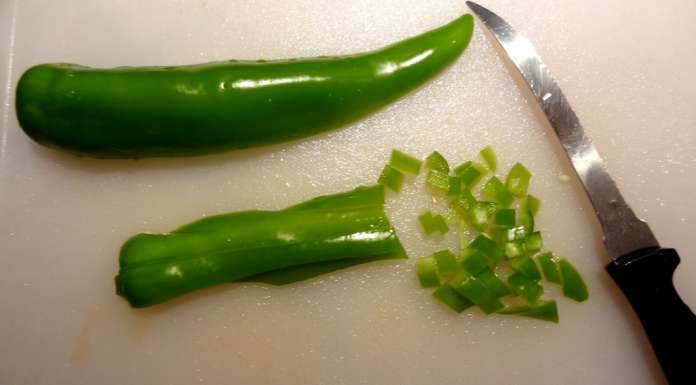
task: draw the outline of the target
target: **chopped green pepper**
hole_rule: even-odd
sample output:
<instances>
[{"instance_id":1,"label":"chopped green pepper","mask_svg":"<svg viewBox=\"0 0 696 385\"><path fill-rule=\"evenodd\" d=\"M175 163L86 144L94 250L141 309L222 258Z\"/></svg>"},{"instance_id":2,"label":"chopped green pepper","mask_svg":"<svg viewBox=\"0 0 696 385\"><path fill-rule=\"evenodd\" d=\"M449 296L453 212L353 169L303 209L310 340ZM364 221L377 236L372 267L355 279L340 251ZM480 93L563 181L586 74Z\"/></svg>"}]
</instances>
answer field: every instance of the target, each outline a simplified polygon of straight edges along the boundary
<instances>
[{"instance_id":1,"label":"chopped green pepper","mask_svg":"<svg viewBox=\"0 0 696 385\"><path fill-rule=\"evenodd\" d=\"M543 292L543 288L534 280L525 276L525 275L519 273L515 273L508 278L508 282L513 291L518 295L526 300L528 303L533 304L539 299Z\"/></svg>"},{"instance_id":2,"label":"chopped green pepper","mask_svg":"<svg viewBox=\"0 0 696 385\"><path fill-rule=\"evenodd\" d=\"M520 210L524 212L529 212L533 217L537 214L540 208L540 201L534 195L528 195L521 200Z\"/></svg>"},{"instance_id":3,"label":"chopped green pepper","mask_svg":"<svg viewBox=\"0 0 696 385\"><path fill-rule=\"evenodd\" d=\"M511 242L506 242L504 248L504 252L506 257L511 259L522 256L527 253L526 252L523 242L517 241L513 241Z\"/></svg>"},{"instance_id":4,"label":"chopped green pepper","mask_svg":"<svg viewBox=\"0 0 696 385\"><path fill-rule=\"evenodd\" d=\"M20 125L26 134L41 144L83 155L105 158L137 158L159 156L191 156L283 142L324 132L356 121L391 103L431 78L455 61L469 43L473 28L473 16L465 15L441 27L372 52L335 57L265 61L231 61L175 67L126 67L99 69L71 64L44 64L32 67L23 74L16 88L16 112Z\"/></svg>"},{"instance_id":5,"label":"chopped green pepper","mask_svg":"<svg viewBox=\"0 0 696 385\"><path fill-rule=\"evenodd\" d=\"M498 262L502 260L502 254L498 247L497 243L483 234L480 234L470 243L469 248L473 250L477 250L481 252L490 259L494 262Z\"/></svg>"},{"instance_id":6,"label":"chopped green pepper","mask_svg":"<svg viewBox=\"0 0 696 385\"><path fill-rule=\"evenodd\" d=\"M472 276L467 277L469 278L453 281L454 286L453 288L459 293L481 308L484 313L489 314L495 312L503 307L503 305L493 293L479 280Z\"/></svg>"},{"instance_id":7,"label":"chopped green pepper","mask_svg":"<svg viewBox=\"0 0 696 385\"><path fill-rule=\"evenodd\" d=\"M448 174L450 169L447 161L442 154L437 151L433 151L426 159L426 166L428 169L438 171L445 174Z\"/></svg>"},{"instance_id":8,"label":"chopped green pepper","mask_svg":"<svg viewBox=\"0 0 696 385\"><path fill-rule=\"evenodd\" d=\"M507 307L500 310L497 313L501 314L516 315L522 316L558 323L558 314L557 305L555 300L549 300L547 301L541 301L534 305L525 305L514 307Z\"/></svg>"},{"instance_id":9,"label":"chopped green pepper","mask_svg":"<svg viewBox=\"0 0 696 385\"><path fill-rule=\"evenodd\" d=\"M404 176L401 172L389 165L385 165L378 179L378 183L395 192L400 192L403 183Z\"/></svg>"},{"instance_id":10,"label":"chopped green pepper","mask_svg":"<svg viewBox=\"0 0 696 385\"><path fill-rule=\"evenodd\" d=\"M461 191L461 181L459 177L455 176L450 176L449 179L447 195L450 196L456 197L460 195Z\"/></svg>"},{"instance_id":11,"label":"chopped green pepper","mask_svg":"<svg viewBox=\"0 0 696 385\"><path fill-rule=\"evenodd\" d=\"M580 275L570 262L565 259L561 259L558 263L561 278L563 294L567 297L579 302L587 300L589 296L587 288L584 281Z\"/></svg>"},{"instance_id":12,"label":"chopped green pepper","mask_svg":"<svg viewBox=\"0 0 696 385\"><path fill-rule=\"evenodd\" d=\"M491 146L486 147L480 151L480 155L488 167L492 172L495 172L497 168L497 158Z\"/></svg>"},{"instance_id":13,"label":"chopped green pepper","mask_svg":"<svg viewBox=\"0 0 696 385\"><path fill-rule=\"evenodd\" d=\"M485 168L481 165L474 162L470 162L466 167L460 170L457 174L460 178L463 184L468 187L474 187L481 179L486 173Z\"/></svg>"},{"instance_id":14,"label":"chopped green pepper","mask_svg":"<svg viewBox=\"0 0 696 385\"><path fill-rule=\"evenodd\" d=\"M384 189L380 186L366 188L361 187L349 192L321 197L278 211L251 211L211 216L181 227L168 234L139 234L129 239L121 248L119 272L115 279L117 293L125 298L135 307L144 307L160 303L195 290L223 283L247 279L259 274L300 266L308 267L313 275L327 271L327 263L361 258L365 261L388 258L405 258L405 253L384 212ZM304 278L309 276L296 269L293 276Z\"/></svg>"},{"instance_id":15,"label":"chopped green pepper","mask_svg":"<svg viewBox=\"0 0 696 385\"><path fill-rule=\"evenodd\" d=\"M416 175L420 172L422 162L418 159L408 154L402 152L398 150L394 149L392 151L389 164L394 168L404 173L408 173Z\"/></svg>"},{"instance_id":16,"label":"chopped green pepper","mask_svg":"<svg viewBox=\"0 0 696 385\"><path fill-rule=\"evenodd\" d=\"M493 201L498 203L504 207L509 206L514 200L514 198L501 181L497 177L493 176L489 180L484 186L482 190L482 194L487 198Z\"/></svg>"},{"instance_id":17,"label":"chopped green pepper","mask_svg":"<svg viewBox=\"0 0 696 385\"><path fill-rule=\"evenodd\" d=\"M560 284L561 280L557 261L551 252L546 252L536 257L538 261L545 278L547 281Z\"/></svg>"},{"instance_id":18,"label":"chopped green pepper","mask_svg":"<svg viewBox=\"0 0 696 385\"><path fill-rule=\"evenodd\" d=\"M520 256L510 260L510 265L513 270L533 280L537 281L541 279L541 275L539 270L535 262L530 257L526 256Z\"/></svg>"},{"instance_id":19,"label":"chopped green pepper","mask_svg":"<svg viewBox=\"0 0 696 385\"><path fill-rule=\"evenodd\" d=\"M449 180L449 176L446 172L442 172L437 170L431 169L428 173L426 180L427 184L434 189L446 193L448 193L450 189Z\"/></svg>"},{"instance_id":20,"label":"chopped green pepper","mask_svg":"<svg viewBox=\"0 0 696 385\"><path fill-rule=\"evenodd\" d=\"M542 240L541 233L537 231L530 234L526 237L525 242L525 247L528 252L534 252L539 251L542 247Z\"/></svg>"},{"instance_id":21,"label":"chopped green pepper","mask_svg":"<svg viewBox=\"0 0 696 385\"><path fill-rule=\"evenodd\" d=\"M516 163L511 169L508 175L506 180L506 184L507 188L511 194L517 197L523 197L527 192L531 175L531 173L520 163Z\"/></svg>"},{"instance_id":22,"label":"chopped green pepper","mask_svg":"<svg viewBox=\"0 0 696 385\"><path fill-rule=\"evenodd\" d=\"M460 269L455 255L449 250L441 250L434 253L433 256L435 260L437 265L438 273L444 280L447 280L456 274Z\"/></svg>"},{"instance_id":23,"label":"chopped green pepper","mask_svg":"<svg viewBox=\"0 0 696 385\"><path fill-rule=\"evenodd\" d=\"M507 235L506 240L509 241L522 241L526 239L527 237L527 231L525 227L521 226L516 226L518 227L514 227L507 230Z\"/></svg>"},{"instance_id":24,"label":"chopped green pepper","mask_svg":"<svg viewBox=\"0 0 696 385\"><path fill-rule=\"evenodd\" d=\"M477 277L486 288L490 290L493 295L499 298L507 295L511 293L510 289L507 286L489 267L485 267L477 276Z\"/></svg>"},{"instance_id":25,"label":"chopped green pepper","mask_svg":"<svg viewBox=\"0 0 696 385\"><path fill-rule=\"evenodd\" d=\"M437 287L440 283L438 275L437 262L433 256L419 258L416 262L416 269L418 278L422 288Z\"/></svg>"},{"instance_id":26,"label":"chopped green pepper","mask_svg":"<svg viewBox=\"0 0 696 385\"><path fill-rule=\"evenodd\" d=\"M473 303L458 293L450 287L446 285L442 285L435 290L432 295L433 297L453 310L460 313L473 305Z\"/></svg>"},{"instance_id":27,"label":"chopped green pepper","mask_svg":"<svg viewBox=\"0 0 696 385\"><path fill-rule=\"evenodd\" d=\"M441 215L437 214L433 214L429 211L427 211L418 217L419 222L421 225L426 235L429 235L435 232L440 232L438 233L444 234L448 232L449 228L445 220Z\"/></svg>"},{"instance_id":28,"label":"chopped green pepper","mask_svg":"<svg viewBox=\"0 0 696 385\"><path fill-rule=\"evenodd\" d=\"M502 208L497 211L495 215L494 224L501 226L508 227L515 227L515 210L511 209Z\"/></svg>"},{"instance_id":29,"label":"chopped green pepper","mask_svg":"<svg viewBox=\"0 0 696 385\"><path fill-rule=\"evenodd\" d=\"M489 224L491 216L495 213L496 209L496 204L492 202L477 202L471 207L469 219L471 224L476 230L483 231Z\"/></svg>"},{"instance_id":30,"label":"chopped green pepper","mask_svg":"<svg viewBox=\"0 0 696 385\"><path fill-rule=\"evenodd\" d=\"M482 270L488 266L488 260L485 254L479 250L474 249L464 255L462 261L462 266L466 269L469 274L475 275L479 274Z\"/></svg>"},{"instance_id":31,"label":"chopped green pepper","mask_svg":"<svg viewBox=\"0 0 696 385\"><path fill-rule=\"evenodd\" d=\"M453 171L455 175L460 176L464 170L465 170L470 166L471 166L473 162L471 161L467 161L463 163L454 168Z\"/></svg>"}]
</instances>

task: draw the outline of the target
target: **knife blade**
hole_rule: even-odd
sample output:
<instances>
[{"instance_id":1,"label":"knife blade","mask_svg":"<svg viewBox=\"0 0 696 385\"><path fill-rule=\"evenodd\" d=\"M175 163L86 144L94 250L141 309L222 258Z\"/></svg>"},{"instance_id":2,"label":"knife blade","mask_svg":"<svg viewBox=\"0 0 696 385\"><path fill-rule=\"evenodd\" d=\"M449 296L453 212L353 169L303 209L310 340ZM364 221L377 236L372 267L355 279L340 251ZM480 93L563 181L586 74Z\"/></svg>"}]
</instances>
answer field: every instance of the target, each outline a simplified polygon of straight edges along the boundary
<instances>
[{"instance_id":1,"label":"knife blade","mask_svg":"<svg viewBox=\"0 0 696 385\"><path fill-rule=\"evenodd\" d=\"M685 351L696 344L696 316L682 300L674 288L672 280L673 273L680 261L676 250L661 247L647 223L638 218L622 196L616 184L609 174L602 158L590 138L585 134L584 129L557 82L529 40L512 28L507 22L491 11L471 1L467 1L467 5L482 22L507 55L509 59L522 76L537 103L556 134L575 170L588 196L603 230L603 241L612 260L605 268L628 299L639 317L669 384L683 384L695 382L690 373L692 363Z\"/></svg>"}]
</instances>

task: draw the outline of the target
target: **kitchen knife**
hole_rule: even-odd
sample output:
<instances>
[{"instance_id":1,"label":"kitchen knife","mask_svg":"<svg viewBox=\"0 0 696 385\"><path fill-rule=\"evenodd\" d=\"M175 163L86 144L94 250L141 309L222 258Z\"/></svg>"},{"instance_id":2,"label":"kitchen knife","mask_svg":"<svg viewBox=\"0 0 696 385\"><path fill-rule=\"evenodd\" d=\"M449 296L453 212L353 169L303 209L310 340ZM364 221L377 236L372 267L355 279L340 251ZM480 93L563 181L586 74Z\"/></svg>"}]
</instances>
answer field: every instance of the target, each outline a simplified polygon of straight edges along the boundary
<instances>
[{"instance_id":1,"label":"kitchen knife","mask_svg":"<svg viewBox=\"0 0 696 385\"><path fill-rule=\"evenodd\" d=\"M612 260L605 268L623 292L638 315L667 379L670 384L695 384L693 369L696 363L689 352L696 344L696 316L680 298L673 285L672 275L680 260L676 250L661 247L647 224L638 218L623 198L614 181L608 173L603 160L589 137L585 135L583 128L557 83L529 40L517 32L505 21L494 13L471 1L467 1L467 5L480 19L507 54L512 63L521 74L547 119L553 128L584 187L590 199L603 230L603 241Z\"/></svg>"}]
</instances>

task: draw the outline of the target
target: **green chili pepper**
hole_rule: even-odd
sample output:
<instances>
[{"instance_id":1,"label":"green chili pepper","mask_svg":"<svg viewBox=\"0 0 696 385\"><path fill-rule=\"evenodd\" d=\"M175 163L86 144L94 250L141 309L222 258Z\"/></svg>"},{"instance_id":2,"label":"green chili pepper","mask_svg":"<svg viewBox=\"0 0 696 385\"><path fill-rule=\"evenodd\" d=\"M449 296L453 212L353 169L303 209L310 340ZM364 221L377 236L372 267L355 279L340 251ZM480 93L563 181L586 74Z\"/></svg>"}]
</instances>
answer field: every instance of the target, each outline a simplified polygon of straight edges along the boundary
<instances>
[{"instance_id":1,"label":"green chili pepper","mask_svg":"<svg viewBox=\"0 0 696 385\"><path fill-rule=\"evenodd\" d=\"M223 283L244 280L257 280L275 280L284 283L293 278L301 279L342 267L338 261L365 261L388 258L405 258L405 253L384 212L384 192L382 186L362 187L346 193L324 196L278 211L250 211L212 216L181 227L168 234L138 234L127 241L122 247L120 257L120 270L116 278L117 293L126 298L135 308L154 305L195 290ZM278 272L275 276L271 274L264 279L263 273Z\"/></svg>"},{"instance_id":2,"label":"green chili pepper","mask_svg":"<svg viewBox=\"0 0 696 385\"><path fill-rule=\"evenodd\" d=\"M41 144L88 156L108 158L130 158L198 155L292 140L336 128L357 120L392 102L440 72L460 55L469 43L473 28L473 16L464 15L444 26L373 52L339 57L270 61L233 61L177 67L129 67L98 69L71 64L44 64L33 67L24 73L17 86L16 111L19 122L26 134Z\"/></svg>"}]
</instances>

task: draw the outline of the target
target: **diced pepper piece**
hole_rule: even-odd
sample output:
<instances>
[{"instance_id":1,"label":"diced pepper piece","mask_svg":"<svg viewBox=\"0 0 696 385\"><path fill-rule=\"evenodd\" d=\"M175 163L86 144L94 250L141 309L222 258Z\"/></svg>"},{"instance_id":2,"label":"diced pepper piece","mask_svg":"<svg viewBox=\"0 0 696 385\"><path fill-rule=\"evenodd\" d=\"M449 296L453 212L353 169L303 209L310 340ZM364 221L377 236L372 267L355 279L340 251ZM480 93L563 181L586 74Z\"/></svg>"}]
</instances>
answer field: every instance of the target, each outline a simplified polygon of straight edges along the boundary
<instances>
[{"instance_id":1,"label":"diced pepper piece","mask_svg":"<svg viewBox=\"0 0 696 385\"><path fill-rule=\"evenodd\" d=\"M533 259L527 256L520 256L510 260L510 265L513 270L527 277L536 281L541 280L541 275L539 270L536 264Z\"/></svg>"},{"instance_id":2,"label":"diced pepper piece","mask_svg":"<svg viewBox=\"0 0 696 385\"><path fill-rule=\"evenodd\" d=\"M514 197L507 188L497 177L493 176L489 180L484 186L482 190L482 194L487 198L493 201L498 203L504 207L508 207L514 200Z\"/></svg>"},{"instance_id":3,"label":"diced pepper piece","mask_svg":"<svg viewBox=\"0 0 696 385\"><path fill-rule=\"evenodd\" d=\"M507 307L500 310L496 313L502 314L523 316L542 320L557 323L559 322L556 300L549 300L547 301L541 301L534 305L533 306L527 305L512 307Z\"/></svg>"},{"instance_id":4,"label":"diced pepper piece","mask_svg":"<svg viewBox=\"0 0 696 385\"><path fill-rule=\"evenodd\" d=\"M457 197L453 198L450 203L451 207L455 210L461 219L468 219L470 211L475 204L476 204L476 200L469 190L465 189L462 189Z\"/></svg>"},{"instance_id":5,"label":"diced pepper piece","mask_svg":"<svg viewBox=\"0 0 696 385\"><path fill-rule=\"evenodd\" d=\"M507 176L506 183L507 188L511 194L517 197L523 197L527 192L531 176L531 174L527 168L520 163L516 163L511 169Z\"/></svg>"},{"instance_id":6,"label":"diced pepper piece","mask_svg":"<svg viewBox=\"0 0 696 385\"><path fill-rule=\"evenodd\" d=\"M456 286L452 287L459 293L481 308L484 313L489 314L503 308L503 304L498 299L481 281L474 277L469 277L466 279L456 282Z\"/></svg>"},{"instance_id":7,"label":"diced pepper piece","mask_svg":"<svg viewBox=\"0 0 696 385\"><path fill-rule=\"evenodd\" d=\"M541 233L537 231L530 234L526 237L525 241L525 245L527 252L533 253L540 250L543 244L542 240Z\"/></svg>"},{"instance_id":8,"label":"diced pepper piece","mask_svg":"<svg viewBox=\"0 0 696 385\"><path fill-rule=\"evenodd\" d=\"M512 241L521 241L525 240L527 236L527 232L526 228L522 226L518 226L507 230L507 235L506 240L511 242Z\"/></svg>"},{"instance_id":9,"label":"diced pepper piece","mask_svg":"<svg viewBox=\"0 0 696 385\"><path fill-rule=\"evenodd\" d=\"M422 161L410 155L395 149L393 149L391 155L389 165L403 173L408 173L416 175L420 172Z\"/></svg>"},{"instance_id":10,"label":"diced pepper piece","mask_svg":"<svg viewBox=\"0 0 696 385\"><path fill-rule=\"evenodd\" d=\"M539 299L543 292L543 288L535 281L520 273L515 273L508 278L508 283L514 292L531 304L535 303Z\"/></svg>"},{"instance_id":11,"label":"diced pepper piece","mask_svg":"<svg viewBox=\"0 0 696 385\"><path fill-rule=\"evenodd\" d=\"M449 190L447 191L447 195L456 197L460 195L461 189L461 181L459 177L455 176L450 176L449 179Z\"/></svg>"},{"instance_id":12,"label":"diced pepper piece","mask_svg":"<svg viewBox=\"0 0 696 385\"><path fill-rule=\"evenodd\" d=\"M538 212L540 208L540 203L539 199L532 195L528 195L521 200L520 210L529 212L534 217Z\"/></svg>"},{"instance_id":13,"label":"diced pepper piece","mask_svg":"<svg viewBox=\"0 0 696 385\"><path fill-rule=\"evenodd\" d=\"M460 178L463 184L468 187L472 187L476 185L487 172L483 165L473 162L463 169L457 174Z\"/></svg>"},{"instance_id":14,"label":"diced pepper piece","mask_svg":"<svg viewBox=\"0 0 696 385\"><path fill-rule=\"evenodd\" d=\"M519 211L518 216L517 223L525 229L527 233L532 233L534 230L535 225L534 218L534 217L530 212L526 211Z\"/></svg>"},{"instance_id":15,"label":"diced pepper piece","mask_svg":"<svg viewBox=\"0 0 696 385\"><path fill-rule=\"evenodd\" d=\"M449 250L441 250L434 253L433 256L436 261L438 273L443 280L447 280L454 276L459 270L461 270L458 263L455 255Z\"/></svg>"},{"instance_id":16,"label":"diced pepper piece","mask_svg":"<svg viewBox=\"0 0 696 385\"><path fill-rule=\"evenodd\" d=\"M442 285L435 290L432 295L436 299L453 310L459 313L472 306L473 306L473 303L458 293L453 289L446 285Z\"/></svg>"},{"instance_id":17,"label":"diced pepper piece","mask_svg":"<svg viewBox=\"0 0 696 385\"><path fill-rule=\"evenodd\" d=\"M421 287L426 288L433 287L437 287L440 283L438 275L437 262L433 256L419 258L416 262L416 270L417 274Z\"/></svg>"},{"instance_id":18,"label":"diced pepper piece","mask_svg":"<svg viewBox=\"0 0 696 385\"><path fill-rule=\"evenodd\" d=\"M504 251L506 258L514 258L522 256L526 253L524 243L519 241L514 241L512 242L506 242Z\"/></svg>"},{"instance_id":19,"label":"diced pepper piece","mask_svg":"<svg viewBox=\"0 0 696 385\"><path fill-rule=\"evenodd\" d=\"M515 210L511 209L502 208L497 211L495 215L494 224L501 226L510 227L515 227Z\"/></svg>"},{"instance_id":20,"label":"diced pepper piece","mask_svg":"<svg viewBox=\"0 0 696 385\"><path fill-rule=\"evenodd\" d=\"M426 180L426 183L432 188L446 193L450 190L449 183L449 176L446 172L442 172L437 170L431 169L428 173Z\"/></svg>"},{"instance_id":21,"label":"diced pepper piece","mask_svg":"<svg viewBox=\"0 0 696 385\"><path fill-rule=\"evenodd\" d=\"M485 254L479 250L473 249L464 254L462 261L462 265L470 274L475 275L479 274L482 270L488 266L488 260Z\"/></svg>"},{"instance_id":22,"label":"diced pepper piece","mask_svg":"<svg viewBox=\"0 0 696 385\"><path fill-rule=\"evenodd\" d=\"M438 171L447 174L449 173L449 167L448 163L442 154L437 151L432 152L426 159L425 164L428 169Z\"/></svg>"},{"instance_id":23,"label":"diced pepper piece","mask_svg":"<svg viewBox=\"0 0 696 385\"><path fill-rule=\"evenodd\" d=\"M561 282L559 271L558 263L557 261L551 252L546 252L536 257L537 261L538 261L544 276L547 281L560 284Z\"/></svg>"},{"instance_id":24,"label":"diced pepper piece","mask_svg":"<svg viewBox=\"0 0 696 385\"><path fill-rule=\"evenodd\" d=\"M378 181L378 183L395 192L399 192L402 186L404 177L402 173L389 165L385 165L385 166L380 175Z\"/></svg>"},{"instance_id":25,"label":"diced pepper piece","mask_svg":"<svg viewBox=\"0 0 696 385\"><path fill-rule=\"evenodd\" d=\"M494 262L498 262L502 260L503 253L501 251L498 247L497 243L483 234L480 234L470 243L469 248L473 250L477 250L481 252Z\"/></svg>"},{"instance_id":26,"label":"diced pepper piece","mask_svg":"<svg viewBox=\"0 0 696 385\"><path fill-rule=\"evenodd\" d=\"M487 146L479 152L481 157L484 161L489 169L493 172L495 172L497 168L497 159L496 155L491 146Z\"/></svg>"},{"instance_id":27,"label":"diced pepper piece","mask_svg":"<svg viewBox=\"0 0 696 385\"><path fill-rule=\"evenodd\" d=\"M430 211L426 211L418 217L419 222L421 225L425 234L430 235L435 232L440 232L438 233L444 234L450 230L445 220L442 216L438 214L434 214Z\"/></svg>"},{"instance_id":28,"label":"diced pepper piece","mask_svg":"<svg viewBox=\"0 0 696 385\"><path fill-rule=\"evenodd\" d=\"M511 293L510 289L507 286L494 272L493 270L486 266L476 277L482 282L484 286L490 290L492 294L498 298L502 297Z\"/></svg>"},{"instance_id":29,"label":"diced pepper piece","mask_svg":"<svg viewBox=\"0 0 696 385\"><path fill-rule=\"evenodd\" d=\"M467 161L458 166L453 169L454 174L459 176L465 170L470 166L471 166L473 162L471 161Z\"/></svg>"},{"instance_id":30,"label":"diced pepper piece","mask_svg":"<svg viewBox=\"0 0 696 385\"><path fill-rule=\"evenodd\" d=\"M496 208L495 203L491 202L476 202L471 209L469 219L470 219L470 223L475 229L479 231L483 231L488 225L490 221L491 215L495 212Z\"/></svg>"},{"instance_id":31,"label":"diced pepper piece","mask_svg":"<svg viewBox=\"0 0 696 385\"><path fill-rule=\"evenodd\" d=\"M587 300L589 296L586 284L578 272L570 262L565 259L561 259L558 263L561 280L563 293L565 296L580 302Z\"/></svg>"}]
</instances>

